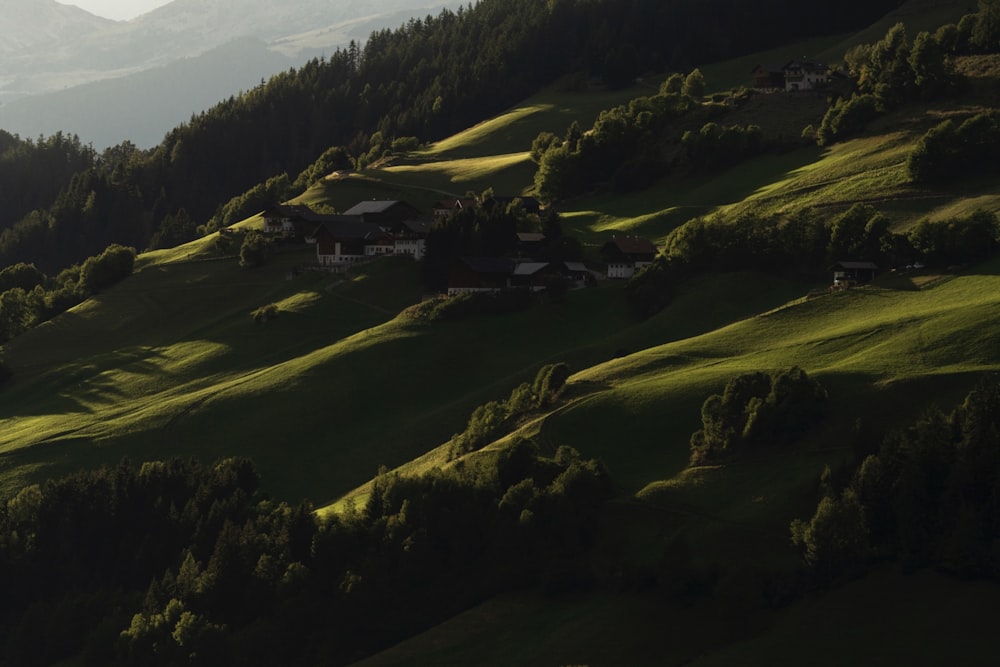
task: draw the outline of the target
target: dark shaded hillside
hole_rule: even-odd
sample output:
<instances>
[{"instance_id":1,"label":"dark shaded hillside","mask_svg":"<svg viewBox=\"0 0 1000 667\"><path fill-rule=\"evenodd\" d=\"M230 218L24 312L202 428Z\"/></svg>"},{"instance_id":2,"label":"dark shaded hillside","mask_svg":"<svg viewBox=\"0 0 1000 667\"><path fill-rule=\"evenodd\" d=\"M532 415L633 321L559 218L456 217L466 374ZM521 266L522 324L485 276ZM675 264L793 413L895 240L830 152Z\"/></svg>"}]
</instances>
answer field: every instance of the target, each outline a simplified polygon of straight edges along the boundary
<instances>
[{"instance_id":1,"label":"dark shaded hillside","mask_svg":"<svg viewBox=\"0 0 1000 667\"><path fill-rule=\"evenodd\" d=\"M279 173L297 174L329 146L344 145L353 157L369 153L372 145L386 145L393 137L414 136L426 141L439 138L495 113L563 75L600 76L611 87L625 84L639 73L686 67L816 35L834 33L861 26L901 3L897 0L878 0L852 8L813 5L804 21L798 2L775 0L751 6L729 0L660 2L654 0L602 1L556 0L550 2L485 0L474 6L412 21L394 31L375 32L363 48L354 46L275 77L252 91L225 101L170 132L159 147L144 153L127 144L109 150L88 178L94 186L69 188L58 206L31 217L0 220L0 228L12 228L0 238L0 265L29 260L51 271L116 242L145 247L161 224L184 209L196 223L205 222L222 202ZM94 192L97 215L85 221L79 217ZM70 243L53 250L64 236L83 238L83 248Z\"/></svg>"}]
</instances>

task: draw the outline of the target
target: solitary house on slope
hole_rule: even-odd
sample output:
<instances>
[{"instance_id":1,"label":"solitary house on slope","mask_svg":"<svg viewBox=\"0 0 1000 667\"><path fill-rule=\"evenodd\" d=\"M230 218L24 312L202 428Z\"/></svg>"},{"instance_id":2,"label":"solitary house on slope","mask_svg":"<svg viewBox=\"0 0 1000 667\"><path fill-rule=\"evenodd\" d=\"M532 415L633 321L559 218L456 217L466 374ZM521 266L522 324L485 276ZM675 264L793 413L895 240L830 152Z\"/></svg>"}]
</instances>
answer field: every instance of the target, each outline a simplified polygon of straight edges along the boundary
<instances>
[{"instance_id":1,"label":"solitary house on slope","mask_svg":"<svg viewBox=\"0 0 1000 667\"><path fill-rule=\"evenodd\" d=\"M849 287L855 285L871 282L876 277L878 270L878 266L872 262L864 261L841 261L833 265L830 269L833 273L833 287Z\"/></svg>"}]
</instances>

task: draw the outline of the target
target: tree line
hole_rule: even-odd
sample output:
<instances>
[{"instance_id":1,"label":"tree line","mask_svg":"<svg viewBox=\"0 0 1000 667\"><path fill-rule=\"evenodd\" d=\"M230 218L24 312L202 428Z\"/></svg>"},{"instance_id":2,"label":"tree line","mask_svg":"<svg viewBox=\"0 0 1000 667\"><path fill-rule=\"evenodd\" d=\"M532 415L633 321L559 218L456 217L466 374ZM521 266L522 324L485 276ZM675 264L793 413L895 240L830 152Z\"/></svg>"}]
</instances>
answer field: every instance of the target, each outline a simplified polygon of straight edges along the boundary
<instances>
[{"instance_id":1,"label":"tree line","mask_svg":"<svg viewBox=\"0 0 1000 667\"><path fill-rule=\"evenodd\" d=\"M98 255L88 258L81 264L64 269L54 276L48 276L32 264L19 263L0 270L0 345L30 328L50 319L132 274L135 260L135 249L116 245L111 245Z\"/></svg>"},{"instance_id":2,"label":"tree line","mask_svg":"<svg viewBox=\"0 0 1000 667\"><path fill-rule=\"evenodd\" d=\"M246 459L227 459L205 466L190 460L175 459L80 472L26 488L0 505L0 580L5 592L0 608L3 654L14 665L44 665L70 659L86 665L289 664L346 664L422 630L498 592L534 585L574 587L589 577L586 560L596 515L611 492L608 474L599 463L583 459L568 446L548 455L532 442L522 440L506 450L441 471L410 477L382 472L374 481L368 501L320 520L307 502L292 505L273 501L263 493L257 469Z\"/></svg>"},{"instance_id":3,"label":"tree line","mask_svg":"<svg viewBox=\"0 0 1000 667\"><path fill-rule=\"evenodd\" d=\"M832 264L839 261L870 261L885 269L921 263L927 266L961 266L991 258L1000 247L1000 221L994 212L982 209L968 215L936 220L923 219L905 233L892 232L887 218L871 205L859 203L828 220L816 209L804 209L788 215L762 216L746 210L732 215L722 213L689 221L669 234L663 251L652 264L630 280L626 287L626 297L636 316L649 317L669 303L679 284L693 275L711 272L756 271L768 274L817 279L825 275Z\"/></svg>"}]
</instances>

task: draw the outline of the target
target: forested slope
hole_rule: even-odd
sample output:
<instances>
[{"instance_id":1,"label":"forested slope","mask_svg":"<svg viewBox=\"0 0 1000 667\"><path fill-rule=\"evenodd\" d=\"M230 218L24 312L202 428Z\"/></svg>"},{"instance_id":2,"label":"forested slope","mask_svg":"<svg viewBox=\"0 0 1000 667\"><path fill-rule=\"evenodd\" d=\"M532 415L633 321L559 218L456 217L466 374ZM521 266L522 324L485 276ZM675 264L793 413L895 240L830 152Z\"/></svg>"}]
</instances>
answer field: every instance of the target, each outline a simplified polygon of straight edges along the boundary
<instances>
[{"instance_id":1,"label":"forested slope","mask_svg":"<svg viewBox=\"0 0 1000 667\"><path fill-rule=\"evenodd\" d=\"M640 0L622 2L564 0L548 3L487 1L373 34L369 40L271 79L260 87L223 102L170 132L157 148L140 152L127 141L96 156L69 178L32 170L32 179L56 179L62 192L58 201L33 205L39 211L28 216L0 200L0 264L31 262L52 272L116 242L144 249L161 226L178 224L189 238L227 200L283 171L295 176L332 146L344 146L349 157L360 158L388 147L394 138L415 136L424 142L441 138L500 111L561 76L574 75L581 81L596 75L613 87L628 83L637 74L683 68L818 34L829 34L860 27L898 4L898 0L882 0L848 8L813 5L808 22L799 20L796 2L780 0L762 12L732 0L659 2Z\"/></svg>"}]
</instances>

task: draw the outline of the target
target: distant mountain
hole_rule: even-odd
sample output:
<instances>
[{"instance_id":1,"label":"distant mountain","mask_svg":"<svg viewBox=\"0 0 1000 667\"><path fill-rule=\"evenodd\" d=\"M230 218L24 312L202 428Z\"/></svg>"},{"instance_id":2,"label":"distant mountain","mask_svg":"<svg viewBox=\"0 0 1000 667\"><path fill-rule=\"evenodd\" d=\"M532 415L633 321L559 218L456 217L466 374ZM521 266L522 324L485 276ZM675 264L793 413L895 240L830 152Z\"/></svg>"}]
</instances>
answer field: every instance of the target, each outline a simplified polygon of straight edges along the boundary
<instances>
[{"instance_id":1,"label":"distant mountain","mask_svg":"<svg viewBox=\"0 0 1000 667\"><path fill-rule=\"evenodd\" d=\"M374 28L395 27L413 15L432 13L431 0L298 0L293 3L278 3L271 0L177 0L130 21L116 22L97 17L77 8L58 4L55 0L7 0L0 16L0 128L29 137L61 130L73 132L100 148L128 139L141 146L152 146L172 127L193 114L278 72L356 40L363 42ZM178 68L161 69L176 62ZM231 57L238 51L244 58Z\"/></svg>"},{"instance_id":2,"label":"distant mountain","mask_svg":"<svg viewBox=\"0 0 1000 667\"><path fill-rule=\"evenodd\" d=\"M30 138L60 130L76 134L99 149L129 140L141 148L147 148L160 142L167 131L229 96L259 85L262 79L287 69L297 61L269 49L263 41L253 38L241 38L196 57L179 59L168 64L125 76L97 81L56 92L25 97L0 108L0 126Z\"/></svg>"},{"instance_id":3,"label":"distant mountain","mask_svg":"<svg viewBox=\"0 0 1000 667\"><path fill-rule=\"evenodd\" d=\"M60 4L52 0L5 0L3 10L0 14L0 55L6 63L9 54L15 54L34 47L50 45L103 31L114 25L113 21L93 15L77 7Z\"/></svg>"}]
</instances>

